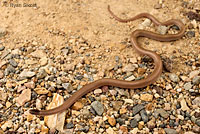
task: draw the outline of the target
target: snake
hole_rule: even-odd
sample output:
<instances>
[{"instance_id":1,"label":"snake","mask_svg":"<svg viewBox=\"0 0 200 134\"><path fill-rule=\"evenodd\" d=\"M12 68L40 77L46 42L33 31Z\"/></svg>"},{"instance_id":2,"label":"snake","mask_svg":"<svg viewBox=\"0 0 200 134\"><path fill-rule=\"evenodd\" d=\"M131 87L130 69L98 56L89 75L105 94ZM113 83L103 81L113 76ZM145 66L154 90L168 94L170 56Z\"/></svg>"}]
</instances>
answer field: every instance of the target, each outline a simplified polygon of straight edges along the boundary
<instances>
[{"instance_id":1,"label":"snake","mask_svg":"<svg viewBox=\"0 0 200 134\"><path fill-rule=\"evenodd\" d=\"M130 40L133 47L136 51L139 54L148 56L153 59L154 65L154 69L151 74L150 74L146 77L142 79L133 81L122 80L109 78L104 78L97 80L85 85L76 92L70 97L61 105L57 107L50 109L46 110L30 109L29 112L30 113L34 115L46 116L55 114L63 112L71 106L79 99L83 96L92 91L103 86L110 86L128 89L132 89L143 88L149 85L154 83L159 78L162 73L163 66L161 58L158 54L153 51L143 48L137 41L139 37L144 37L163 42L168 42L177 40L183 37L185 32L185 27L181 20L175 19L171 19L164 22L161 22L152 15L148 13L141 13L131 18L127 19L123 19L116 16L111 10L109 4L107 8L107 9L111 16L116 20L120 22L125 23L136 20L141 18L145 18L150 19L153 23L154 25L159 26L170 26L174 25L178 27L178 32L174 34L166 34L164 35L141 29L137 29L131 33Z\"/></svg>"}]
</instances>

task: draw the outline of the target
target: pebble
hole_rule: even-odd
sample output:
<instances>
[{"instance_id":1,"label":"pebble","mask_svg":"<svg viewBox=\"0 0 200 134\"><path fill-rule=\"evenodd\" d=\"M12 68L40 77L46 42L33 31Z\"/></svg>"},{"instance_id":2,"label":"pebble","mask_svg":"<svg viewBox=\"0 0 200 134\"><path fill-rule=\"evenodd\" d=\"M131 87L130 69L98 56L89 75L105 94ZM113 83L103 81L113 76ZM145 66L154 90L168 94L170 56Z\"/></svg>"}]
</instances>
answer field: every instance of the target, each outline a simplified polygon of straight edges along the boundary
<instances>
[{"instance_id":1,"label":"pebble","mask_svg":"<svg viewBox=\"0 0 200 134\"><path fill-rule=\"evenodd\" d=\"M124 72L131 72L135 70L135 66L134 68L133 64L129 64L125 66L124 66L122 70Z\"/></svg>"},{"instance_id":2,"label":"pebble","mask_svg":"<svg viewBox=\"0 0 200 134\"><path fill-rule=\"evenodd\" d=\"M196 125L194 125L192 129L195 133L200 133L200 127Z\"/></svg>"},{"instance_id":3,"label":"pebble","mask_svg":"<svg viewBox=\"0 0 200 134\"><path fill-rule=\"evenodd\" d=\"M169 103L165 103L164 106L165 104L164 109L164 110L168 111L171 110L171 107Z\"/></svg>"},{"instance_id":4,"label":"pebble","mask_svg":"<svg viewBox=\"0 0 200 134\"><path fill-rule=\"evenodd\" d=\"M24 83L24 86L28 87L26 88L34 89L35 88L35 84L32 80L31 82Z\"/></svg>"},{"instance_id":5,"label":"pebble","mask_svg":"<svg viewBox=\"0 0 200 134\"><path fill-rule=\"evenodd\" d=\"M40 99L36 99L36 107L37 109L41 109L42 107L42 103Z\"/></svg>"},{"instance_id":6,"label":"pebble","mask_svg":"<svg viewBox=\"0 0 200 134\"><path fill-rule=\"evenodd\" d=\"M39 61L40 65L43 66L47 65L48 61L47 57L42 57Z\"/></svg>"},{"instance_id":7,"label":"pebble","mask_svg":"<svg viewBox=\"0 0 200 134\"><path fill-rule=\"evenodd\" d=\"M118 111L121 107L123 103L122 101L112 101L111 103L113 106L114 110Z\"/></svg>"},{"instance_id":8,"label":"pebble","mask_svg":"<svg viewBox=\"0 0 200 134\"><path fill-rule=\"evenodd\" d=\"M60 131L63 131L64 125L65 123L66 111L63 112L49 116L45 116L44 119L44 121L48 128L49 127L51 129L56 129ZM60 95L56 93L55 93L53 97L53 98L52 102L48 105L47 109L52 109L59 106L63 104L64 100L64 98Z\"/></svg>"},{"instance_id":9,"label":"pebble","mask_svg":"<svg viewBox=\"0 0 200 134\"><path fill-rule=\"evenodd\" d=\"M193 105L196 105L200 107L200 97L196 97L192 102Z\"/></svg>"},{"instance_id":10,"label":"pebble","mask_svg":"<svg viewBox=\"0 0 200 134\"><path fill-rule=\"evenodd\" d=\"M146 70L147 69L142 68L138 68L138 73L140 76L144 74Z\"/></svg>"},{"instance_id":11,"label":"pebble","mask_svg":"<svg viewBox=\"0 0 200 134\"><path fill-rule=\"evenodd\" d=\"M145 19L142 23L143 26L148 27L151 25L151 20L149 19ZM136 63L136 62L135 61L135 63Z\"/></svg>"},{"instance_id":12,"label":"pebble","mask_svg":"<svg viewBox=\"0 0 200 134\"><path fill-rule=\"evenodd\" d=\"M102 90L100 89L95 89L94 92L94 94L101 94L102 92Z\"/></svg>"},{"instance_id":13,"label":"pebble","mask_svg":"<svg viewBox=\"0 0 200 134\"><path fill-rule=\"evenodd\" d=\"M169 128L165 128L164 130L166 133L167 134L178 134L176 130Z\"/></svg>"},{"instance_id":14,"label":"pebble","mask_svg":"<svg viewBox=\"0 0 200 134\"><path fill-rule=\"evenodd\" d=\"M4 132L7 128L11 128L13 126L13 122L10 120L9 120L5 122L1 127Z\"/></svg>"},{"instance_id":15,"label":"pebble","mask_svg":"<svg viewBox=\"0 0 200 134\"><path fill-rule=\"evenodd\" d=\"M130 131L131 133L132 134L138 134L138 128L132 128L134 129Z\"/></svg>"},{"instance_id":16,"label":"pebble","mask_svg":"<svg viewBox=\"0 0 200 134\"><path fill-rule=\"evenodd\" d=\"M189 109L189 107L188 107L186 102L184 98L180 101L181 106L181 110L186 111L190 110Z\"/></svg>"},{"instance_id":17,"label":"pebble","mask_svg":"<svg viewBox=\"0 0 200 134\"><path fill-rule=\"evenodd\" d=\"M157 114L164 118L168 118L169 117L169 113L167 113L164 109L160 108L160 109L155 110L155 114Z\"/></svg>"},{"instance_id":18,"label":"pebble","mask_svg":"<svg viewBox=\"0 0 200 134\"><path fill-rule=\"evenodd\" d=\"M185 34L190 38L195 37L195 31L189 31Z\"/></svg>"},{"instance_id":19,"label":"pebble","mask_svg":"<svg viewBox=\"0 0 200 134\"><path fill-rule=\"evenodd\" d=\"M138 124L138 128L141 130L142 130L144 126L144 122L142 121L141 120Z\"/></svg>"},{"instance_id":20,"label":"pebble","mask_svg":"<svg viewBox=\"0 0 200 134\"><path fill-rule=\"evenodd\" d=\"M140 113L142 119L144 123L148 122L149 118L146 111L145 110L141 110Z\"/></svg>"},{"instance_id":21,"label":"pebble","mask_svg":"<svg viewBox=\"0 0 200 134\"><path fill-rule=\"evenodd\" d=\"M27 102L31 100L31 89L26 89L22 91L23 92L19 95L20 96L16 98L16 102L21 106L22 106Z\"/></svg>"},{"instance_id":22,"label":"pebble","mask_svg":"<svg viewBox=\"0 0 200 134\"><path fill-rule=\"evenodd\" d=\"M141 94L140 99L144 101L152 101L153 99L153 95L149 94Z\"/></svg>"},{"instance_id":23,"label":"pebble","mask_svg":"<svg viewBox=\"0 0 200 134\"><path fill-rule=\"evenodd\" d=\"M4 50L2 56L1 54L1 59L3 59L7 57L10 53L10 51L8 50Z\"/></svg>"},{"instance_id":24,"label":"pebble","mask_svg":"<svg viewBox=\"0 0 200 134\"><path fill-rule=\"evenodd\" d=\"M32 121L34 117L34 115L30 114L28 114L26 118L28 122Z\"/></svg>"},{"instance_id":25,"label":"pebble","mask_svg":"<svg viewBox=\"0 0 200 134\"><path fill-rule=\"evenodd\" d=\"M139 104L135 106L134 106L132 110L133 110L133 115L135 115L141 111L141 110L145 108L144 105L140 104Z\"/></svg>"},{"instance_id":26,"label":"pebble","mask_svg":"<svg viewBox=\"0 0 200 134\"><path fill-rule=\"evenodd\" d=\"M114 96L117 95L117 91L115 90L109 90L110 94Z\"/></svg>"},{"instance_id":27,"label":"pebble","mask_svg":"<svg viewBox=\"0 0 200 134\"><path fill-rule=\"evenodd\" d=\"M138 125L138 123L136 119L132 119L130 122L130 127L133 128L137 127Z\"/></svg>"},{"instance_id":28,"label":"pebble","mask_svg":"<svg viewBox=\"0 0 200 134\"><path fill-rule=\"evenodd\" d=\"M24 79L33 77L33 75L34 77L36 73L31 71L25 70L23 71L19 74L20 79Z\"/></svg>"},{"instance_id":29,"label":"pebble","mask_svg":"<svg viewBox=\"0 0 200 134\"><path fill-rule=\"evenodd\" d=\"M78 110L82 109L84 105L80 102L75 102L72 107L73 110Z\"/></svg>"},{"instance_id":30,"label":"pebble","mask_svg":"<svg viewBox=\"0 0 200 134\"><path fill-rule=\"evenodd\" d=\"M29 54L33 57L36 58L40 58L47 57L45 52L42 50L37 50Z\"/></svg>"},{"instance_id":31,"label":"pebble","mask_svg":"<svg viewBox=\"0 0 200 134\"><path fill-rule=\"evenodd\" d=\"M48 94L49 92L46 88L40 87L42 88L35 88L34 90L37 94L41 95L44 94Z\"/></svg>"},{"instance_id":32,"label":"pebble","mask_svg":"<svg viewBox=\"0 0 200 134\"><path fill-rule=\"evenodd\" d=\"M15 73L15 71L16 71L14 67L10 65L9 64L4 73L7 77L10 73Z\"/></svg>"},{"instance_id":33,"label":"pebble","mask_svg":"<svg viewBox=\"0 0 200 134\"><path fill-rule=\"evenodd\" d=\"M69 83L62 83L62 87L69 93L71 93L73 90L73 86Z\"/></svg>"},{"instance_id":34,"label":"pebble","mask_svg":"<svg viewBox=\"0 0 200 134\"><path fill-rule=\"evenodd\" d=\"M195 77L196 75L197 77L200 72L199 70L195 70L195 71L190 72L189 77L191 79Z\"/></svg>"},{"instance_id":35,"label":"pebble","mask_svg":"<svg viewBox=\"0 0 200 134\"><path fill-rule=\"evenodd\" d=\"M200 119L198 119L197 118L196 123L200 128Z\"/></svg>"},{"instance_id":36,"label":"pebble","mask_svg":"<svg viewBox=\"0 0 200 134\"><path fill-rule=\"evenodd\" d=\"M110 127L107 129L106 128L106 133L111 134L115 134L114 130Z\"/></svg>"},{"instance_id":37,"label":"pebble","mask_svg":"<svg viewBox=\"0 0 200 134\"><path fill-rule=\"evenodd\" d=\"M191 89L192 87L192 86L191 82L188 82L184 84L184 89L187 90Z\"/></svg>"},{"instance_id":38,"label":"pebble","mask_svg":"<svg viewBox=\"0 0 200 134\"><path fill-rule=\"evenodd\" d=\"M141 121L142 118L141 118L140 114L136 114L134 117L135 120L137 120L137 122Z\"/></svg>"},{"instance_id":39,"label":"pebble","mask_svg":"<svg viewBox=\"0 0 200 134\"><path fill-rule=\"evenodd\" d=\"M6 29L2 27L0 27L0 37L2 37L6 35L7 33Z\"/></svg>"},{"instance_id":40,"label":"pebble","mask_svg":"<svg viewBox=\"0 0 200 134\"><path fill-rule=\"evenodd\" d=\"M151 129L155 128L156 124L155 123L155 118L151 119L147 124L148 128Z\"/></svg>"},{"instance_id":41,"label":"pebble","mask_svg":"<svg viewBox=\"0 0 200 134\"><path fill-rule=\"evenodd\" d=\"M135 76L132 75L130 76L124 80L128 81L131 81L135 80Z\"/></svg>"},{"instance_id":42,"label":"pebble","mask_svg":"<svg viewBox=\"0 0 200 134\"><path fill-rule=\"evenodd\" d=\"M102 104L98 101L94 101L94 103L93 101L91 105L92 107L99 116L101 116L103 114L104 110L104 108Z\"/></svg>"},{"instance_id":43,"label":"pebble","mask_svg":"<svg viewBox=\"0 0 200 134\"><path fill-rule=\"evenodd\" d=\"M125 126L120 126L120 130L124 133L128 133L128 128Z\"/></svg>"},{"instance_id":44,"label":"pebble","mask_svg":"<svg viewBox=\"0 0 200 134\"><path fill-rule=\"evenodd\" d=\"M3 51L5 48L5 46L0 46L0 51Z\"/></svg>"},{"instance_id":45,"label":"pebble","mask_svg":"<svg viewBox=\"0 0 200 134\"><path fill-rule=\"evenodd\" d=\"M12 106L12 103L8 101L6 103L6 108L8 108Z\"/></svg>"},{"instance_id":46,"label":"pebble","mask_svg":"<svg viewBox=\"0 0 200 134\"><path fill-rule=\"evenodd\" d=\"M111 117L108 117L108 122L111 126L115 126L116 125L116 121L115 118Z\"/></svg>"},{"instance_id":47,"label":"pebble","mask_svg":"<svg viewBox=\"0 0 200 134\"><path fill-rule=\"evenodd\" d=\"M184 120L184 116L180 115L176 116L179 118L177 119Z\"/></svg>"},{"instance_id":48,"label":"pebble","mask_svg":"<svg viewBox=\"0 0 200 134\"><path fill-rule=\"evenodd\" d=\"M133 100L131 99L124 99L126 105L127 104L133 104Z\"/></svg>"},{"instance_id":49,"label":"pebble","mask_svg":"<svg viewBox=\"0 0 200 134\"><path fill-rule=\"evenodd\" d=\"M195 76L192 81L193 83L193 84L197 85L200 84L200 76Z\"/></svg>"},{"instance_id":50,"label":"pebble","mask_svg":"<svg viewBox=\"0 0 200 134\"><path fill-rule=\"evenodd\" d=\"M65 127L68 129L70 129L74 127L74 124L71 122L67 123L67 125Z\"/></svg>"},{"instance_id":51,"label":"pebble","mask_svg":"<svg viewBox=\"0 0 200 134\"><path fill-rule=\"evenodd\" d=\"M158 25L158 29L157 29L160 34L165 35L167 33L168 29L168 27L160 25L159 27Z\"/></svg>"},{"instance_id":52,"label":"pebble","mask_svg":"<svg viewBox=\"0 0 200 134\"><path fill-rule=\"evenodd\" d=\"M46 71L44 70L46 69L40 69L38 73L37 72L37 77L38 79L42 79L46 77L47 75Z\"/></svg>"},{"instance_id":53,"label":"pebble","mask_svg":"<svg viewBox=\"0 0 200 134\"><path fill-rule=\"evenodd\" d=\"M0 78L1 80L4 76L3 70L2 72L0 69Z\"/></svg>"},{"instance_id":54,"label":"pebble","mask_svg":"<svg viewBox=\"0 0 200 134\"><path fill-rule=\"evenodd\" d=\"M5 94L4 91L0 90L0 100L4 101L5 102L6 101L8 96L6 92Z\"/></svg>"},{"instance_id":55,"label":"pebble","mask_svg":"<svg viewBox=\"0 0 200 134\"><path fill-rule=\"evenodd\" d=\"M18 65L18 64L14 59L10 59L9 61L10 65L14 66L12 67L17 67Z\"/></svg>"},{"instance_id":56,"label":"pebble","mask_svg":"<svg viewBox=\"0 0 200 134\"><path fill-rule=\"evenodd\" d=\"M169 76L170 80L174 82L179 82L179 78L176 74L172 73L170 73Z\"/></svg>"}]
</instances>

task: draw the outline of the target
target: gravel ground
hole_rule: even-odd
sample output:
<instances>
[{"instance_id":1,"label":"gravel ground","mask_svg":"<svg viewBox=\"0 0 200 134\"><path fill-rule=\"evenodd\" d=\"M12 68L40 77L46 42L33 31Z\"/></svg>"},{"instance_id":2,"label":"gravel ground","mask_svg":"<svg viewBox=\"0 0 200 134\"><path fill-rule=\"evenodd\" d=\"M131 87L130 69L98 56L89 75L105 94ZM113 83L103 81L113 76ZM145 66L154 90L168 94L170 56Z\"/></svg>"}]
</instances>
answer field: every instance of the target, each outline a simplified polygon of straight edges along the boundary
<instances>
[{"instance_id":1,"label":"gravel ground","mask_svg":"<svg viewBox=\"0 0 200 134\"><path fill-rule=\"evenodd\" d=\"M136 1L124 0L123 1L105 0L91 1L93 0L84 0L32 1L7 1L5 0L0 2L1 19L0 28L0 133L26 133L30 134L37 133L44 134L48 133L55 134L59 133L72 134L91 134L95 133L104 134L175 134L196 134L200 133L200 25L200 0L194 0L177 1L171 0L166 1L162 0L140 0ZM162 58L164 65L164 69L160 78L154 83L144 88L132 90L113 87L104 86L89 93L77 101L71 108L60 114L44 117L36 116L29 114L29 109L33 108L44 109L50 109L61 104L84 85L93 81L103 78L112 78L132 81L142 79L150 74L153 70L154 66L152 60L148 57L138 55L132 47L130 41L130 33L136 29L143 29L164 34L177 32L177 26L167 27L164 26L156 27L147 19L142 19L125 24L118 22L111 17L107 10L107 4L111 5L113 12L123 18L128 18L142 12L148 12L154 15L159 19L163 21L173 18L182 20L186 27L186 31L183 38L173 42L160 42L149 39L143 38L139 40L143 47L157 52Z\"/></svg>"}]
</instances>

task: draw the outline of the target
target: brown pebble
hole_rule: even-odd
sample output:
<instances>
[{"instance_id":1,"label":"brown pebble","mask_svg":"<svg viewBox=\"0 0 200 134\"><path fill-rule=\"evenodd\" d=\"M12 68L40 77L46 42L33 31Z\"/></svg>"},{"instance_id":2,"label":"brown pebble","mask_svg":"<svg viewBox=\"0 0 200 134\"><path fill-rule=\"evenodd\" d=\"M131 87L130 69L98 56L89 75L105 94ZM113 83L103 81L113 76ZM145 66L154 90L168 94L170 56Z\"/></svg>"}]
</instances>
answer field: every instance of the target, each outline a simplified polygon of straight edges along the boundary
<instances>
[{"instance_id":1,"label":"brown pebble","mask_svg":"<svg viewBox=\"0 0 200 134\"><path fill-rule=\"evenodd\" d=\"M116 125L116 121L115 118L111 117L108 117L108 121L111 126L115 126Z\"/></svg>"},{"instance_id":2,"label":"brown pebble","mask_svg":"<svg viewBox=\"0 0 200 134\"><path fill-rule=\"evenodd\" d=\"M172 60L168 59L170 58L164 57L162 58L163 64L163 68L164 66L165 71L170 72L171 72L173 68L172 65Z\"/></svg>"},{"instance_id":3,"label":"brown pebble","mask_svg":"<svg viewBox=\"0 0 200 134\"><path fill-rule=\"evenodd\" d=\"M200 21L200 14L190 11L187 13L189 19L191 20L195 19L196 21Z\"/></svg>"},{"instance_id":4,"label":"brown pebble","mask_svg":"<svg viewBox=\"0 0 200 134\"><path fill-rule=\"evenodd\" d=\"M159 95L162 96L163 94L163 89L157 86L155 87L154 88Z\"/></svg>"},{"instance_id":5,"label":"brown pebble","mask_svg":"<svg viewBox=\"0 0 200 134\"><path fill-rule=\"evenodd\" d=\"M141 94L140 99L144 101L152 101L153 99L153 95L149 94Z\"/></svg>"},{"instance_id":6,"label":"brown pebble","mask_svg":"<svg viewBox=\"0 0 200 134\"><path fill-rule=\"evenodd\" d=\"M139 75L143 75L145 73L146 69L142 68L138 68L138 73Z\"/></svg>"},{"instance_id":7,"label":"brown pebble","mask_svg":"<svg viewBox=\"0 0 200 134\"><path fill-rule=\"evenodd\" d=\"M4 75L3 71L0 71L0 78L1 80L4 76Z\"/></svg>"},{"instance_id":8,"label":"brown pebble","mask_svg":"<svg viewBox=\"0 0 200 134\"><path fill-rule=\"evenodd\" d=\"M103 92L107 92L109 90L108 87L109 86L103 86L102 89Z\"/></svg>"},{"instance_id":9,"label":"brown pebble","mask_svg":"<svg viewBox=\"0 0 200 134\"><path fill-rule=\"evenodd\" d=\"M80 102L76 102L72 107L73 110L78 110L82 109L84 105Z\"/></svg>"},{"instance_id":10,"label":"brown pebble","mask_svg":"<svg viewBox=\"0 0 200 134\"><path fill-rule=\"evenodd\" d=\"M127 111L127 109L125 108L121 108L120 110L120 114L125 114Z\"/></svg>"},{"instance_id":11,"label":"brown pebble","mask_svg":"<svg viewBox=\"0 0 200 134\"><path fill-rule=\"evenodd\" d=\"M124 133L128 133L128 128L125 126L120 126L120 130Z\"/></svg>"}]
</instances>

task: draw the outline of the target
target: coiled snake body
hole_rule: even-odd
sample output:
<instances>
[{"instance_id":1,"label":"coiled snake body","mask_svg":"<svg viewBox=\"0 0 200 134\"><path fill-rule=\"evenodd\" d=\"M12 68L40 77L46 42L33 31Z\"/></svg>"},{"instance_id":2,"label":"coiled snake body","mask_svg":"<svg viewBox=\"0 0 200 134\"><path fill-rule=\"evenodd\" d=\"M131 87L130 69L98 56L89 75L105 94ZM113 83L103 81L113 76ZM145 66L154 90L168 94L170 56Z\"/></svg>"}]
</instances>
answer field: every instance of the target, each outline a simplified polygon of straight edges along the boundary
<instances>
[{"instance_id":1,"label":"coiled snake body","mask_svg":"<svg viewBox=\"0 0 200 134\"><path fill-rule=\"evenodd\" d=\"M159 41L171 41L179 39L183 36L185 31L185 27L183 23L180 20L174 19L169 20L165 22L161 22L158 20L153 16L147 13L143 13L139 14L132 18L128 19L122 19L113 14L114 13L110 10L110 6L108 6L108 10L111 15L117 20L124 23L136 20L137 19L143 18L147 18L151 20L154 24L158 26L161 25L169 26L170 25L175 25L179 27L179 33L175 34L162 35L148 31L142 30L135 30L131 35L131 42L135 50L139 53L143 55L146 55L152 58L155 64L154 71L144 79L135 81L129 81L113 79L106 78L95 81L84 86L75 93L61 105L55 108L47 110L44 110L32 109L29 111L31 114L44 116L59 113L64 111L68 108L75 102L82 97L82 96L95 89L105 85L109 86L113 86L123 88L128 88L132 89L141 88L149 85L155 82L162 72L162 62L160 56L154 52L143 48L140 45L137 41L138 37L145 37L153 39Z\"/></svg>"}]
</instances>

